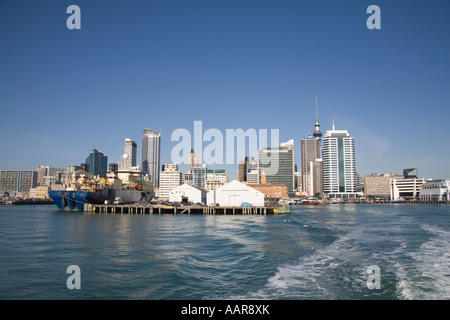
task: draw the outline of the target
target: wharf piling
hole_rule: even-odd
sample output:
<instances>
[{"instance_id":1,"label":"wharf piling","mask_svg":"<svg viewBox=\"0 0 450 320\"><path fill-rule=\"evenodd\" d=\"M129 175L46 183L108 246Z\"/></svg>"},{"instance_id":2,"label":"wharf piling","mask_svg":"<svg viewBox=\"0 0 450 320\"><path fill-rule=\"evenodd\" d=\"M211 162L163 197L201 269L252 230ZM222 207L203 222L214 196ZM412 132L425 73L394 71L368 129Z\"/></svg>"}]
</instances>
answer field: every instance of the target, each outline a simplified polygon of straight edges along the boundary
<instances>
[{"instance_id":1,"label":"wharf piling","mask_svg":"<svg viewBox=\"0 0 450 320\"><path fill-rule=\"evenodd\" d=\"M174 206L152 205L128 204L97 204L84 204L84 212L95 213L138 214L185 214L189 215L193 214L214 215L256 215L279 214L289 213L289 206L255 206L251 207L229 206Z\"/></svg>"}]
</instances>

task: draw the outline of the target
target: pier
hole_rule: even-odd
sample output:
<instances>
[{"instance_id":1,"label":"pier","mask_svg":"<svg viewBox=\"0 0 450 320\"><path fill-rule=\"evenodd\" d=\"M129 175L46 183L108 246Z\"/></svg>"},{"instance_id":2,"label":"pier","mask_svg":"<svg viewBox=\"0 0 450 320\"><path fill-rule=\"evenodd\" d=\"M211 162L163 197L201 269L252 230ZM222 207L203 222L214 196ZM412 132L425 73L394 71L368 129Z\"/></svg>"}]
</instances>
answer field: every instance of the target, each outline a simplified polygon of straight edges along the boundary
<instances>
[{"instance_id":1,"label":"pier","mask_svg":"<svg viewBox=\"0 0 450 320\"><path fill-rule=\"evenodd\" d=\"M127 204L123 205L109 204L105 204L95 205L86 203L84 206L84 212L95 213L145 214L178 214L182 215L185 214L189 215L193 214L214 215L256 215L279 214L289 213L289 206L274 206L252 207L228 206L175 206L153 205Z\"/></svg>"}]
</instances>

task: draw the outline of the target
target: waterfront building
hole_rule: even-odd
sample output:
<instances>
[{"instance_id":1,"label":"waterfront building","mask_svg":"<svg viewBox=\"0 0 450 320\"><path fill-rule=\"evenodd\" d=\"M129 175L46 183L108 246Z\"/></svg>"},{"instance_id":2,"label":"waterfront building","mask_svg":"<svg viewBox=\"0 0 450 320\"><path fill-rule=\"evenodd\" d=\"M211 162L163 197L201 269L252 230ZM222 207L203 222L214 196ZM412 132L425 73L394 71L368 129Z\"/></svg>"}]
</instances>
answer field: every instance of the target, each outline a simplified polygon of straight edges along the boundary
<instances>
[{"instance_id":1,"label":"waterfront building","mask_svg":"<svg viewBox=\"0 0 450 320\"><path fill-rule=\"evenodd\" d=\"M446 202L450 201L450 197L449 193L450 189L450 180L444 180L440 179L438 180L432 180L424 183L419 193L419 200L427 202Z\"/></svg>"},{"instance_id":2,"label":"waterfront building","mask_svg":"<svg viewBox=\"0 0 450 320\"><path fill-rule=\"evenodd\" d=\"M243 183L236 180L234 180L214 190L208 192L207 197L207 205L213 205L218 204L221 206L240 206L244 203L248 203L254 206L264 206L264 194L261 192Z\"/></svg>"},{"instance_id":3,"label":"waterfront building","mask_svg":"<svg viewBox=\"0 0 450 320\"><path fill-rule=\"evenodd\" d=\"M159 188L160 168L160 151L161 135L157 132L151 129L144 129L144 135L142 139L142 172L147 175L149 179L153 184L155 188Z\"/></svg>"},{"instance_id":4,"label":"waterfront building","mask_svg":"<svg viewBox=\"0 0 450 320\"><path fill-rule=\"evenodd\" d=\"M206 204L206 200L207 190L186 184L183 184L175 188L170 191L169 200L171 202L190 202L195 204L199 203Z\"/></svg>"},{"instance_id":5,"label":"waterfront building","mask_svg":"<svg viewBox=\"0 0 450 320\"><path fill-rule=\"evenodd\" d=\"M0 194L8 193L11 195L18 193L29 193L31 188L36 188L37 184L38 172L34 170L2 170L0 173Z\"/></svg>"},{"instance_id":6,"label":"waterfront building","mask_svg":"<svg viewBox=\"0 0 450 320\"><path fill-rule=\"evenodd\" d=\"M421 179L414 177L412 178L407 175L402 179L390 179L390 194L391 200L396 201L402 200L411 201L417 200L419 198L419 194L422 187L426 182L431 181L431 179Z\"/></svg>"},{"instance_id":7,"label":"waterfront building","mask_svg":"<svg viewBox=\"0 0 450 320\"><path fill-rule=\"evenodd\" d=\"M286 185L282 184L267 184L267 181L266 176L264 172L262 172L261 177L261 183L259 184L252 184L248 183L247 185L263 193L264 195L265 200L272 200L287 199L288 197L288 189Z\"/></svg>"},{"instance_id":8,"label":"waterfront building","mask_svg":"<svg viewBox=\"0 0 450 320\"><path fill-rule=\"evenodd\" d=\"M357 197L359 195L356 191L356 187L357 183L356 178L354 139L350 135L347 130L336 130L333 122L333 129L326 132L323 142L323 192L330 198L340 198L345 199Z\"/></svg>"},{"instance_id":9,"label":"waterfront building","mask_svg":"<svg viewBox=\"0 0 450 320\"><path fill-rule=\"evenodd\" d=\"M294 141L293 139L285 143L281 143L280 147L269 147L259 151L259 162L258 166L260 175L264 171L265 173L268 184L283 184L287 186L289 195L294 193L294 174L295 170L294 153Z\"/></svg>"},{"instance_id":10,"label":"waterfront building","mask_svg":"<svg viewBox=\"0 0 450 320\"><path fill-rule=\"evenodd\" d=\"M108 157L106 156L101 152L96 149L93 149L90 153L85 162L88 166L89 167L89 171L87 171L93 175L97 175L101 177L106 177L106 175L108 168Z\"/></svg>"},{"instance_id":11,"label":"waterfront building","mask_svg":"<svg viewBox=\"0 0 450 320\"><path fill-rule=\"evenodd\" d=\"M372 173L372 176L366 176L363 178L364 190L364 195L367 197L376 198L389 199L391 195L391 190L390 179L403 179L403 176L401 176L396 173L386 174Z\"/></svg>"},{"instance_id":12,"label":"waterfront building","mask_svg":"<svg viewBox=\"0 0 450 320\"><path fill-rule=\"evenodd\" d=\"M193 180L193 186L195 186L201 188L206 188L207 170L206 165L204 164L200 167L193 167L193 177L192 182Z\"/></svg>"},{"instance_id":13,"label":"waterfront building","mask_svg":"<svg viewBox=\"0 0 450 320\"><path fill-rule=\"evenodd\" d=\"M133 167L136 167L137 161L137 143L134 141L126 137L125 142L124 148L123 163L123 169L125 170L129 170Z\"/></svg>"},{"instance_id":14,"label":"waterfront building","mask_svg":"<svg viewBox=\"0 0 450 320\"><path fill-rule=\"evenodd\" d=\"M182 174L178 170L177 164L165 164L163 171L160 172L160 178L159 180L160 184L159 191L159 198L163 200L168 200L170 195L170 191L175 188L181 185L182 181Z\"/></svg>"}]
</instances>

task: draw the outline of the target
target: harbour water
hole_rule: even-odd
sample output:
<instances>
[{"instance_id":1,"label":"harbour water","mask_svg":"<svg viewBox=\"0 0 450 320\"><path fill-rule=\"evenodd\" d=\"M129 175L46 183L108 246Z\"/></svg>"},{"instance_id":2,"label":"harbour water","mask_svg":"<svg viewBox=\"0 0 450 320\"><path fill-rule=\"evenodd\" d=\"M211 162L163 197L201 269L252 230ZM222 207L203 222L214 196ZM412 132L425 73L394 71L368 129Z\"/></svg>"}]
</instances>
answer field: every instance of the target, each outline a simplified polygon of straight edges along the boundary
<instances>
[{"instance_id":1,"label":"harbour water","mask_svg":"<svg viewBox=\"0 0 450 320\"><path fill-rule=\"evenodd\" d=\"M120 299L183 300L265 299L269 300L326 299L387 299L391 300L416 299L450 300L450 205L436 205L380 204L376 205L347 204L320 206L291 206L291 214L246 216L149 214L99 214L60 211L53 205L17 206L0 206L0 299ZM80 289L68 289L66 282L70 274L65 271L73 264L80 268ZM369 266L379 266L379 288L368 289Z\"/></svg>"}]
</instances>

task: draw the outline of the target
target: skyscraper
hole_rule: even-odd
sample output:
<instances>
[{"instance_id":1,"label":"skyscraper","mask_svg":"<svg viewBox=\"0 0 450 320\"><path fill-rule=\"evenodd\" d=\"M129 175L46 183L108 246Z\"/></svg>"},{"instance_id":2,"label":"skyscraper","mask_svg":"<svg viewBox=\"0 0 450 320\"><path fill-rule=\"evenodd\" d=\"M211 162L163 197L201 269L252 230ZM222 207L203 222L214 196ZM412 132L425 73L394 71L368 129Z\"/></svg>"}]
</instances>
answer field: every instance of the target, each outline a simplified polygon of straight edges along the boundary
<instances>
[{"instance_id":1,"label":"skyscraper","mask_svg":"<svg viewBox=\"0 0 450 320\"><path fill-rule=\"evenodd\" d=\"M356 182L355 156L354 139L350 135L347 130L336 130L333 122L333 130L328 130L323 141L323 175L324 193L328 194L330 198L348 198L356 194Z\"/></svg>"},{"instance_id":2,"label":"skyscraper","mask_svg":"<svg viewBox=\"0 0 450 320\"><path fill-rule=\"evenodd\" d=\"M150 180L153 184L155 188L159 188L160 166L160 143L161 137L159 133L151 129L144 129L144 135L142 139L142 172L148 175Z\"/></svg>"},{"instance_id":3,"label":"skyscraper","mask_svg":"<svg viewBox=\"0 0 450 320\"><path fill-rule=\"evenodd\" d=\"M294 153L294 141L293 139L285 143L281 143L280 147L269 147L259 151L258 157L259 163L259 170L260 176L264 172L266 176L266 180L268 184L283 184L287 186L289 195L294 193L294 174L295 170Z\"/></svg>"},{"instance_id":4,"label":"skyscraper","mask_svg":"<svg viewBox=\"0 0 450 320\"><path fill-rule=\"evenodd\" d=\"M86 159L86 164L88 164L89 168L89 173L93 174L94 175L98 175L102 177L106 177L107 169L108 157L106 156L101 152L96 149L93 149L90 153L88 157Z\"/></svg>"},{"instance_id":5,"label":"skyscraper","mask_svg":"<svg viewBox=\"0 0 450 320\"><path fill-rule=\"evenodd\" d=\"M123 162L123 166L125 170L130 170L132 166L133 167L136 167L137 147L137 146L136 142L128 138L125 139L124 153Z\"/></svg>"}]
</instances>

